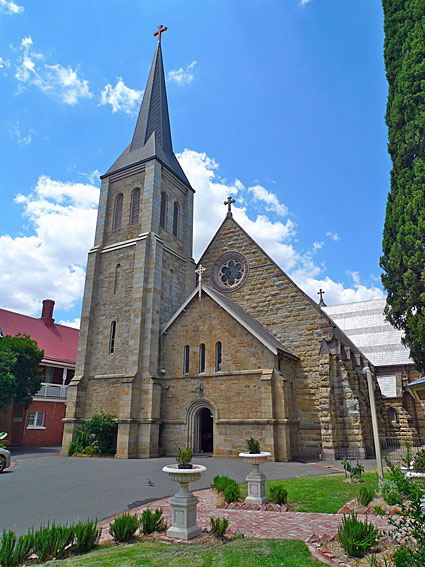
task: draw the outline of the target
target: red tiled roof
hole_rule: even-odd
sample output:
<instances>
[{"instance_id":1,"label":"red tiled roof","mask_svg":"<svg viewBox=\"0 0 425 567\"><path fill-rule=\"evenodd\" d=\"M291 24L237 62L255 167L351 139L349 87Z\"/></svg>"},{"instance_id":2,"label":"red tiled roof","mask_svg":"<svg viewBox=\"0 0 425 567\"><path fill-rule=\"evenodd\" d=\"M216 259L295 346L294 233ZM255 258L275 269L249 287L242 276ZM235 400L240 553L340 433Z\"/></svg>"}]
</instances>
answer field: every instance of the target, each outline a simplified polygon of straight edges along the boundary
<instances>
[{"instance_id":1,"label":"red tiled roof","mask_svg":"<svg viewBox=\"0 0 425 567\"><path fill-rule=\"evenodd\" d=\"M79 330L77 329L57 324L47 325L43 320L2 309L0 309L0 327L4 335L8 334L13 336L19 333L30 335L37 343L40 349L44 349L44 357L43 362L47 362L73 366L75 365L77 350Z\"/></svg>"}]
</instances>

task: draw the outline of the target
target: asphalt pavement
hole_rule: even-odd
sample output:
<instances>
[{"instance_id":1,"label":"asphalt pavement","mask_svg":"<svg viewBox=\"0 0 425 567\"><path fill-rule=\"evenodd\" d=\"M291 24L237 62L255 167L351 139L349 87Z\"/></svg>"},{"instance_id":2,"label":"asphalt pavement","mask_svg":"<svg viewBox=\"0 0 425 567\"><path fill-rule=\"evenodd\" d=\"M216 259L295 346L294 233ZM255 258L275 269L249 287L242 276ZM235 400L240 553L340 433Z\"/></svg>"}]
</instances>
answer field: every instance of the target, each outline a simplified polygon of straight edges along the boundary
<instances>
[{"instance_id":1,"label":"asphalt pavement","mask_svg":"<svg viewBox=\"0 0 425 567\"><path fill-rule=\"evenodd\" d=\"M55 521L61 524L97 518L99 521L154 500L173 495L177 490L177 484L168 480L168 475L162 472L162 467L174 461L170 457L150 459L132 459L60 457L58 448L12 449L14 466L0 474L0 531L11 529L18 534L25 533L29 528ZM214 475L226 475L242 483L250 470L249 465L236 458L220 458L197 454L192 460L208 467L199 481L190 486L195 490L210 487ZM270 462L261 466L268 479L281 479L321 474L331 474L336 472L334 467L341 468L340 462L320 462L314 463L293 461L289 463ZM374 461L370 460L363 462L367 468L374 468Z\"/></svg>"}]
</instances>

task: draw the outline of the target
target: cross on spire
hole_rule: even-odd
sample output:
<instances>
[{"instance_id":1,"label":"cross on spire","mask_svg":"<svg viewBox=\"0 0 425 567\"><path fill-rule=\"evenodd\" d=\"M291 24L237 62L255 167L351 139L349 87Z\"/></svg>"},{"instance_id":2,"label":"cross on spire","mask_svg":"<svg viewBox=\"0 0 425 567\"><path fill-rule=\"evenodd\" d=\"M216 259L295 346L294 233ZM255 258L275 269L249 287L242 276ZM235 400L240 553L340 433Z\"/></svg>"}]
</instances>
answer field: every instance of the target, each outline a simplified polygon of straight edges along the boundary
<instances>
[{"instance_id":1,"label":"cross on spire","mask_svg":"<svg viewBox=\"0 0 425 567\"><path fill-rule=\"evenodd\" d=\"M235 198L234 200L231 196L228 196L228 197L224 203L224 205L227 205L228 207L227 217L230 218L232 218L232 214L231 207L235 202Z\"/></svg>"},{"instance_id":2,"label":"cross on spire","mask_svg":"<svg viewBox=\"0 0 425 567\"><path fill-rule=\"evenodd\" d=\"M152 34L156 37L157 35L158 37L158 43L162 42L161 41L161 34L166 31L167 31L168 28L166 26L160 25L158 26L158 30Z\"/></svg>"},{"instance_id":3,"label":"cross on spire","mask_svg":"<svg viewBox=\"0 0 425 567\"><path fill-rule=\"evenodd\" d=\"M323 297L323 296L325 293L325 291L320 288L318 292L316 293L320 296L319 305L319 306L323 307L327 305L325 303Z\"/></svg>"}]
</instances>

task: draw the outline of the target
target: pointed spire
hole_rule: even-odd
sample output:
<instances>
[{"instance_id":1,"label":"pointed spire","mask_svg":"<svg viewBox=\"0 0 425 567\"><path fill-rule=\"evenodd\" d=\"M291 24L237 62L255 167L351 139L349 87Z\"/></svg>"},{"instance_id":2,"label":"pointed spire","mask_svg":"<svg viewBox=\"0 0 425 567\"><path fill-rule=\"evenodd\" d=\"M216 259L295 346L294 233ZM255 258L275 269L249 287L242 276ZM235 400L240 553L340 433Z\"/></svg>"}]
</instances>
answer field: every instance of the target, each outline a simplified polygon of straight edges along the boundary
<instances>
[{"instance_id":1,"label":"pointed spire","mask_svg":"<svg viewBox=\"0 0 425 567\"><path fill-rule=\"evenodd\" d=\"M190 184L174 154L172 144L165 80L161 46L162 42L158 41L138 117L131 143L107 172L105 176L122 169L150 159L155 157L160 161L190 188Z\"/></svg>"}]
</instances>

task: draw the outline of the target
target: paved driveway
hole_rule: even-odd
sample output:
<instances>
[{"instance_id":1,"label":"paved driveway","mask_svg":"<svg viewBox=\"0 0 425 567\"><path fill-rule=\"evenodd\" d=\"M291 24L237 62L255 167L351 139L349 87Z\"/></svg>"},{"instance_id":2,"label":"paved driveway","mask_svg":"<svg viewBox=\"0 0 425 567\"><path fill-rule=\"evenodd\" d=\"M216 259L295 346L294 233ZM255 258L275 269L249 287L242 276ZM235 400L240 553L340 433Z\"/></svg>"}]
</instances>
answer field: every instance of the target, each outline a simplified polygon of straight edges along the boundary
<instances>
[{"instance_id":1,"label":"paved driveway","mask_svg":"<svg viewBox=\"0 0 425 567\"><path fill-rule=\"evenodd\" d=\"M109 458L74 458L60 457L57 449L39 449L15 450L12 459L16 463L14 467L3 472L0 476L0 533L5 529L12 529L18 534L26 532L28 528L49 522L63 523L96 518L100 520L151 501L175 494L177 486L160 470L173 459L168 458L125 460ZM215 458L204 455L194 457L194 461L207 466L207 471L198 482L192 484L193 489L207 488L215 475L227 475L242 483L250 468L239 459ZM266 463L262 468L269 479L287 478L315 474L330 474L336 471L322 466L296 462L286 463ZM149 487L148 479L155 485ZM370 467L374 461L367 461Z\"/></svg>"}]
</instances>

